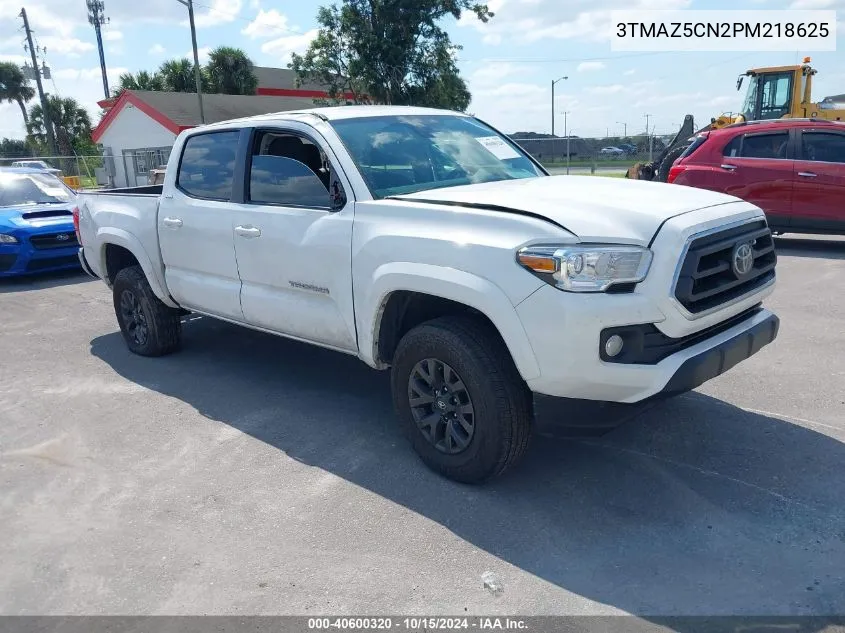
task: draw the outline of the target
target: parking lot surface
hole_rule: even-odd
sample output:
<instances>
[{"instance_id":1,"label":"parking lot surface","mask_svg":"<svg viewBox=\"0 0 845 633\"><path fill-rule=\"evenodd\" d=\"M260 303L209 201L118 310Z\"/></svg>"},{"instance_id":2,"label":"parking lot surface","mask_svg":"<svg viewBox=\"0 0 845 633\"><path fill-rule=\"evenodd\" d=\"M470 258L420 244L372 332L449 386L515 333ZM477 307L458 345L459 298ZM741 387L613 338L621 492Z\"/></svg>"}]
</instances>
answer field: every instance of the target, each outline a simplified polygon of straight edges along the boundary
<instances>
[{"instance_id":1,"label":"parking lot surface","mask_svg":"<svg viewBox=\"0 0 845 633\"><path fill-rule=\"evenodd\" d=\"M656 405L629 407L538 401L539 428L520 467L484 488L460 485L428 472L405 443L392 413L387 374L370 370L357 359L203 318L186 317L183 351L158 360L132 356L120 338L106 285L80 275L0 282L0 614L406 614L842 614L845 604L845 239L780 238L779 284L768 304L781 318L781 334L772 346L696 391ZM601 438L571 440L560 431L563 425L602 418L626 419L622 427Z\"/></svg>"}]
</instances>

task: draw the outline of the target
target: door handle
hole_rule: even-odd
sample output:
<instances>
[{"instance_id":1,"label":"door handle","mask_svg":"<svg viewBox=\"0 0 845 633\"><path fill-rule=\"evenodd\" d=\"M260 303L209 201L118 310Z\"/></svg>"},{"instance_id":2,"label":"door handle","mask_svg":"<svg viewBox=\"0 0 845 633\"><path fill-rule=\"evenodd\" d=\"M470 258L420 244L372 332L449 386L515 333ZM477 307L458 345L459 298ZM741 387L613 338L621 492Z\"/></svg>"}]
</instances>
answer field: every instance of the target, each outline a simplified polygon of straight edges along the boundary
<instances>
[{"instance_id":1,"label":"door handle","mask_svg":"<svg viewBox=\"0 0 845 633\"><path fill-rule=\"evenodd\" d=\"M733 171L737 169L737 165L725 164L721 164L720 166L721 168L729 171Z\"/></svg>"},{"instance_id":2,"label":"door handle","mask_svg":"<svg viewBox=\"0 0 845 633\"><path fill-rule=\"evenodd\" d=\"M178 218L166 217L161 220L163 225L169 228L180 228L183 224L182 220Z\"/></svg>"},{"instance_id":3,"label":"door handle","mask_svg":"<svg viewBox=\"0 0 845 633\"><path fill-rule=\"evenodd\" d=\"M817 174L812 172L798 172L798 176L804 177L813 178L817 177Z\"/></svg>"},{"instance_id":4,"label":"door handle","mask_svg":"<svg viewBox=\"0 0 845 633\"><path fill-rule=\"evenodd\" d=\"M255 238L260 236L261 232L259 228L251 226L236 226L234 230L237 235L247 238Z\"/></svg>"}]
</instances>

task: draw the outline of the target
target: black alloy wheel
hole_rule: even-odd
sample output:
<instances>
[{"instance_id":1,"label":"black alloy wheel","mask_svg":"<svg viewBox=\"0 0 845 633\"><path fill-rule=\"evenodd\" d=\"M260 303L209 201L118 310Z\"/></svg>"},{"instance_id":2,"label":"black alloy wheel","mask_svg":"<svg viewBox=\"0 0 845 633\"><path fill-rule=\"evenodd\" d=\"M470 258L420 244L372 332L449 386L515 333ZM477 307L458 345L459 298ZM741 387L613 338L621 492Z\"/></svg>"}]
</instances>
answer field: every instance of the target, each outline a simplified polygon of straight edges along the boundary
<instances>
[{"instance_id":1,"label":"black alloy wheel","mask_svg":"<svg viewBox=\"0 0 845 633\"><path fill-rule=\"evenodd\" d=\"M145 346L148 339L149 331L147 320L140 302L135 293L128 289L124 289L121 294L120 307L121 317L126 328L128 337L138 346Z\"/></svg>"},{"instance_id":2,"label":"black alloy wheel","mask_svg":"<svg viewBox=\"0 0 845 633\"><path fill-rule=\"evenodd\" d=\"M408 395L411 412L418 429L429 443L442 453L454 455L466 450L473 438L475 431L475 411L468 391L462 379L454 369L444 362L435 358L427 358L416 363L408 379Z\"/></svg>"}]
</instances>

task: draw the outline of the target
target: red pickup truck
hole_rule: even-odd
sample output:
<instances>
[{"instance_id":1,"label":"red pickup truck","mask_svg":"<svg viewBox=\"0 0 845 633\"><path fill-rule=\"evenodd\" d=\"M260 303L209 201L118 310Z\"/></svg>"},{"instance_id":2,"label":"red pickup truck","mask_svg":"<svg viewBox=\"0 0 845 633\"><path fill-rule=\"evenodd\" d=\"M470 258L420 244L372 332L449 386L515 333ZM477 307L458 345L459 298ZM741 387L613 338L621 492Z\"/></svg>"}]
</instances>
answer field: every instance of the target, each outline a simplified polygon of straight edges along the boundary
<instances>
[{"instance_id":1,"label":"red pickup truck","mask_svg":"<svg viewBox=\"0 0 845 633\"><path fill-rule=\"evenodd\" d=\"M669 183L707 189L734 195L763 209L774 233L820 233L845 234L845 122L804 119L780 119L741 123L699 134L687 150L672 166L668 179Z\"/></svg>"}]
</instances>

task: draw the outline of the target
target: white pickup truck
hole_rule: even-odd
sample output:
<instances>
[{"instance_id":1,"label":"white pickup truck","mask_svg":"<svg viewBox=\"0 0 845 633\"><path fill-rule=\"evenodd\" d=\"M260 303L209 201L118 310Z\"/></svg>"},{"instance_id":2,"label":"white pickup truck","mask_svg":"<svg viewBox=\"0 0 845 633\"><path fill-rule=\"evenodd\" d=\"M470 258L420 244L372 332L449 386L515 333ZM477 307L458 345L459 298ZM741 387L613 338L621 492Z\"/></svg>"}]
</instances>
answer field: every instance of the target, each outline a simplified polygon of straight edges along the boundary
<instances>
[{"instance_id":1,"label":"white pickup truck","mask_svg":"<svg viewBox=\"0 0 845 633\"><path fill-rule=\"evenodd\" d=\"M629 403L685 392L728 370L775 339L780 321L760 303L774 288L776 253L762 210L731 196L682 186L586 176L551 176L514 142L477 118L453 112L409 107L351 106L264 115L184 130L176 140L162 186L80 193L76 218L82 266L112 289L117 320L130 351L147 356L165 355L179 348L182 314L193 312L358 356L369 367L391 370L394 406L413 448L430 468L456 480L478 483L502 472L525 452L532 424L534 394Z\"/></svg>"}]
</instances>

